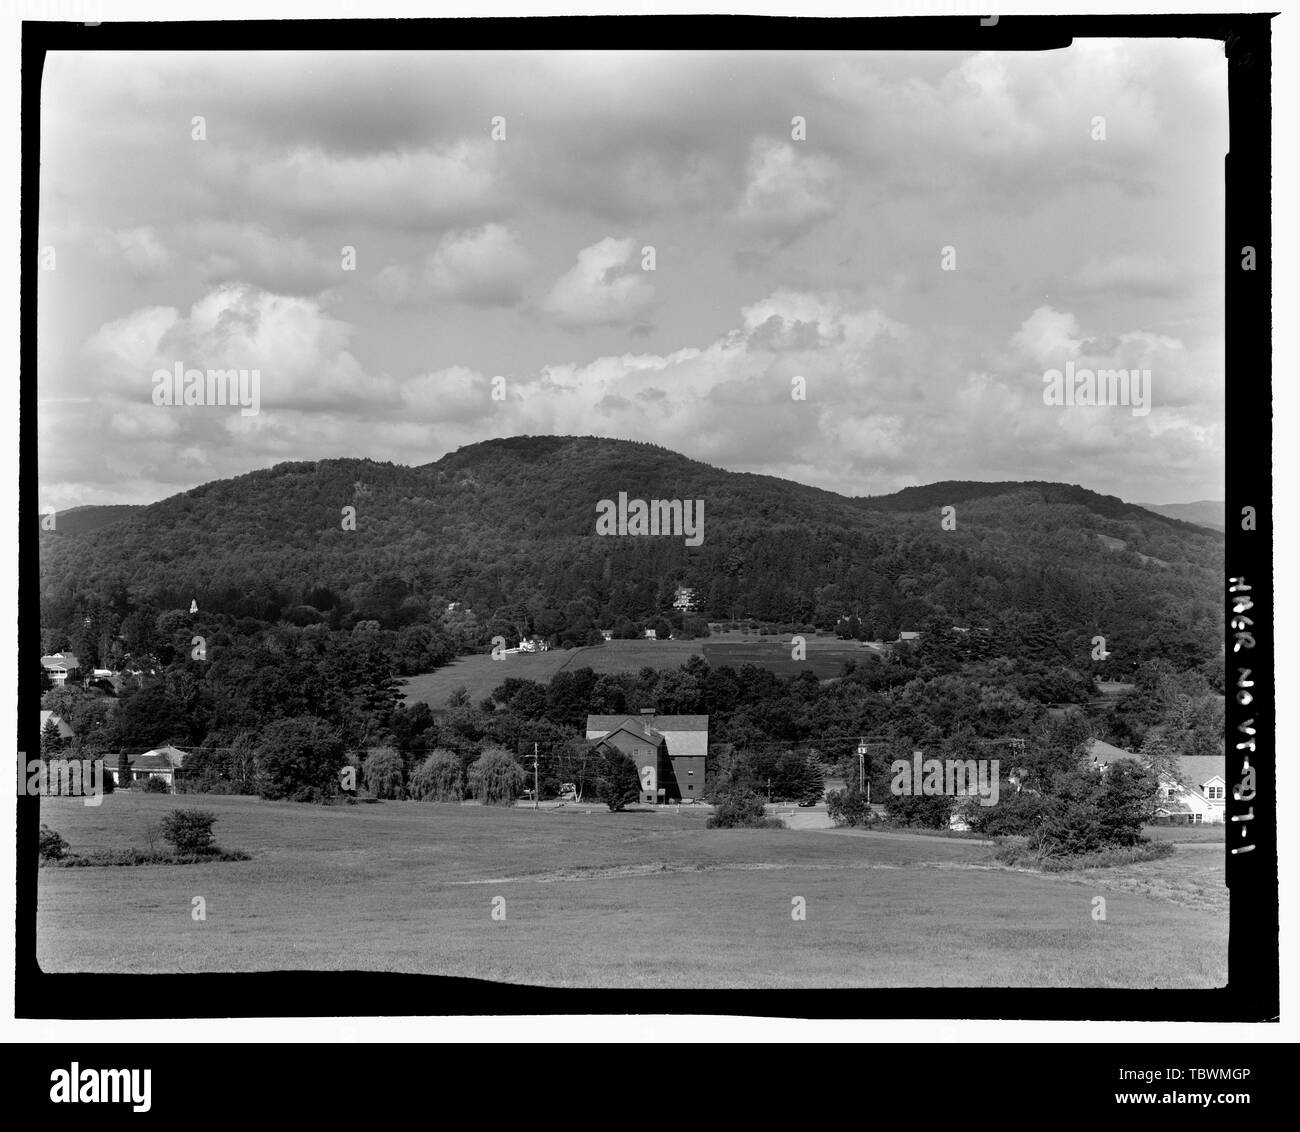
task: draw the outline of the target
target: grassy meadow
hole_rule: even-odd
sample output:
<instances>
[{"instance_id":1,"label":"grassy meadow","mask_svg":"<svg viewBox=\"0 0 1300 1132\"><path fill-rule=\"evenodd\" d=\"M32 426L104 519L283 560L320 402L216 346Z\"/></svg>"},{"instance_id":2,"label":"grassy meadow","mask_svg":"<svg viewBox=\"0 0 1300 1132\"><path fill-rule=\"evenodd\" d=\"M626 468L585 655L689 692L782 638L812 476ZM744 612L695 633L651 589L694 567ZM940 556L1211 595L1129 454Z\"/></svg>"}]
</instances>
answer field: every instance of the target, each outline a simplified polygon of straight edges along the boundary
<instances>
[{"instance_id":1,"label":"grassy meadow","mask_svg":"<svg viewBox=\"0 0 1300 1132\"><path fill-rule=\"evenodd\" d=\"M1226 982L1227 921L1221 844L1183 844L1166 860L1083 874L1041 875L994 866L985 843L907 835L806 829L709 831L706 807L613 814L592 805L538 811L402 802L323 808L242 797L118 794L91 808L76 799L42 798L42 817L78 850L145 845L145 828L174 806L213 809L218 843L253 855L250 861L219 864L39 870L37 959L47 972L118 971L134 973L285 970L372 970L454 975L558 987L705 987L718 988L974 986L1211 988ZM1106 921L1092 920L1093 896L1106 897ZM190 918L194 896L205 898L206 921ZM505 920L491 918L496 897L504 898ZM804 901L806 920L792 919L796 896Z\"/></svg>"},{"instance_id":2,"label":"grassy meadow","mask_svg":"<svg viewBox=\"0 0 1300 1132\"><path fill-rule=\"evenodd\" d=\"M598 674L639 671L643 667L675 670L693 656L701 656L714 666L755 663L783 675L794 675L809 666L822 679L840 675L845 659L862 656L868 649L856 642L846 642L834 637L806 636L807 661L791 660L790 635L770 636L732 632L695 640L615 640L571 650L553 649L545 653L508 655L494 661L489 654L466 655L436 670L405 679L402 686L407 704L424 702L435 708L445 707L456 687L466 687L472 703L478 703L510 676L545 683L561 670L589 667Z\"/></svg>"}]
</instances>

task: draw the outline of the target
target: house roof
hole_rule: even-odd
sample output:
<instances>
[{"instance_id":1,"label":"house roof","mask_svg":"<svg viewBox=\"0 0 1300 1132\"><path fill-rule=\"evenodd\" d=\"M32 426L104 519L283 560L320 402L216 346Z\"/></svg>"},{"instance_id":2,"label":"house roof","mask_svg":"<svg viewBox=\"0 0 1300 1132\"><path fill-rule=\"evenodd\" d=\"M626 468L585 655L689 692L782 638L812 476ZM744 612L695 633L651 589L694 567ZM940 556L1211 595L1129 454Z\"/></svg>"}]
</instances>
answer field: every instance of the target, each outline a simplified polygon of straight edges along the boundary
<instances>
[{"instance_id":1,"label":"house roof","mask_svg":"<svg viewBox=\"0 0 1300 1132\"><path fill-rule=\"evenodd\" d=\"M624 713L613 715L588 715L587 720L587 731L609 732L629 720L638 723L648 721L654 730L662 732L698 731L707 732L709 715L641 715L637 713Z\"/></svg>"},{"instance_id":2,"label":"house roof","mask_svg":"<svg viewBox=\"0 0 1300 1132\"><path fill-rule=\"evenodd\" d=\"M1138 755L1133 752L1127 751L1095 738L1089 741L1087 752L1090 762L1108 765L1122 759L1139 759Z\"/></svg>"},{"instance_id":3,"label":"house roof","mask_svg":"<svg viewBox=\"0 0 1300 1132\"><path fill-rule=\"evenodd\" d=\"M49 721L53 719L61 737L66 738L71 738L74 734L72 729L61 716L51 710L41 710L40 715L40 724L42 732Z\"/></svg>"},{"instance_id":4,"label":"house roof","mask_svg":"<svg viewBox=\"0 0 1300 1132\"><path fill-rule=\"evenodd\" d=\"M1156 813L1177 814L1193 812L1191 806L1184 802L1176 799L1162 800L1157 807Z\"/></svg>"},{"instance_id":5,"label":"house roof","mask_svg":"<svg viewBox=\"0 0 1300 1132\"><path fill-rule=\"evenodd\" d=\"M78 657L74 654L68 653L56 653L40 657L43 666L50 667L79 668L80 664Z\"/></svg>"},{"instance_id":6,"label":"house roof","mask_svg":"<svg viewBox=\"0 0 1300 1132\"><path fill-rule=\"evenodd\" d=\"M170 745L164 745L163 747L151 749L133 760L134 765L142 767L177 767L182 766L188 754ZM160 760L152 763L148 760Z\"/></svg>"},{"instance_id":7,"label":"house roof","mask_svg":"<svg viewBox=\"0 0 1300 1132\"><path fill-rule=\"evenodd\" d=\"M152 753L129 758L129 764L133 770L173 770L177 766L167 756Z\"/></svg>"},{"instance_id":8,"label":"house roof","mask_svg":"<svg viewBox=\"0 0 1300 1132\"><path fill-rule=\"evenodd\" d=\"M1182 756L1178 762L1183 783L1191 790L1203 796L1202 787L1216 777L1226 782L1224 757L1220 755L1205 756ZM1141 760L1141 755L1126 751L1094 738L1089 745L1089 758L1093 763L1106 765L1125 758Z\"/></svg>"},{"instance_id":9,"label":"house roof","mask_svg":"<svg viewBox=\"0 0 1300 1132\"><path fill-rule=\"evenodd\" d=\"M1183 781L1189 788L1201 793L1201 787L1208 782L1217 777L1226 784L1226 770L1224 757L1220 755L1198 756L1185 756L1180 759L1180 770Z\"/></svg>"}]
</instances>

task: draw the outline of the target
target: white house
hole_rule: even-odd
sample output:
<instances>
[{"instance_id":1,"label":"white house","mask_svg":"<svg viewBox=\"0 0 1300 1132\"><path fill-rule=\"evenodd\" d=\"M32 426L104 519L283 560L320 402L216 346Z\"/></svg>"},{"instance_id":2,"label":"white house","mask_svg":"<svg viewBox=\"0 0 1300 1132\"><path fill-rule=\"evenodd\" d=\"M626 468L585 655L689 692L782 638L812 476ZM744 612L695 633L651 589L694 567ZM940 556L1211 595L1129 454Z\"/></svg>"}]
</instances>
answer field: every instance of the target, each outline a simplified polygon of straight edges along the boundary
<instances>
[{"instance_id":1,"label":"white house","mask_svg":"<svg viewBox=\"0 0 1300 1132\"><path fill-rule=\"evenodd\" d=\"M175 793L176 780L182 770L186 753L170 745L166 745L138 755L127 756L130 772L130 785L143 783L151 778L161 779L168 787L171 793ZM106 769L112 774L116 786L129 785L120 781L116 762L106 757L105 762Z\"/></svg>"},{"instance_id":2,"label":"white house","mask_svg":"<svg viewBox=\"0 0 1300 1132\"><path fill-rule=\"evenodd\" d=\"M1155 814L1156 820L1194 824L1219 824L1225 821L1226 786L1224 757L1217 755L1205 756L1182 756L1179 761L1181 782L1162 772L1159 777L1160 798ZM1089 750L1090 762L1102 773L1110 763L1123 759L1142 760L1141 755L1120 749L1093 738Z\"/></svg>"},{"instance_id":3,"label":"white house","mask_svg":"<svg viewBox=\"0 0 1300 1132\"><path fill-rule=\"evenodd\" d=\"M55 685L63 686L70 676L75 677L80 671L80 662L75 654L60 652L54 654L41 657L41 664Z\"/></svg>"},{"instance_id":4,"label":"white house","mask_svg":"<svg viewBox=\"0 0 1300 1132\"><path fill-rule=\"evenodd\" d=\"M1181 783L1162 775L1160 781L1161 801L1156 812L1156 817L1171 820L1184 820L1189 824L1222 824L1225 820L1226 788L1224 757L1216 755L1208 756L1184 756L1180 759Z\"/></svg>"},{"instance_id":5,"label":"white house","mask_svg":"<svg viewBox=\"0 0 1300 1132\"><path fill-rule=\"evenodd\" d=\"M696 592L692 587L678 586L675 591L673 607L683 612L693 612L697 606Z\"/></svg>"}]
</instances>

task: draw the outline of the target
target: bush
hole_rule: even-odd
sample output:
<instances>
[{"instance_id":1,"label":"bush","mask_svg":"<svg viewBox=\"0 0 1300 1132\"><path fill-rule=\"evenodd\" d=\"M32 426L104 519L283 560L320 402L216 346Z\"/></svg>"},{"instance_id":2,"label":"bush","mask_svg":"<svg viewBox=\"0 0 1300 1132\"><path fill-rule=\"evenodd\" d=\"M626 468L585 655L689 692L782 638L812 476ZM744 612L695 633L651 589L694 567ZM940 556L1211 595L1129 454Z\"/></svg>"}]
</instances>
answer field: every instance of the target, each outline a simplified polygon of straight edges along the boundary
<instances>
[{"instance_id":1,"label":"bush","mask_svg":"<svg viewBox=\"0 0 1300 1132\"><path fill-rule=\"evenodd\" d=\"M39 856L41 860L46 861L60 860L66 856L70 844L57 832L42 823L40 828L39 839Z\"/></svg>"},{"instance_id":2,"label":"bush","mask_svg":"<svg viewBox=\"0 0 1300 1132\"><path fill-rule=\"evenodd\" d=\"M464 779L461 761L457 755L447 750L434 750L412 774L410 780L410 792L412 797L424 801L447 802L458 802L464 797Z\"/></svg>"},{"instance_id":3,"label":"bush","mask_svg":"<svg viewBox=\"0 0 1300 1132\"><path fill-rule=\"evenodd\" d=\"M996 805L989 807L978 806L969 808L967 820L971 830L989 837L1028 835L1039 825L1046 811L1047 802L1040 794L1021 792L1001 797Z\"/></svg>"},{"instance_id":4,"label":"bush","mask_svg":"<svg viewBox=\"0 0 1300 1132\"><path fill-rule=\"evenodd\" d=\"M367 789L375 798L400 800L404 795L404 768L400 754L394 749L385 747L372 750L366 758L362 768Z\"/></svg>"},{"instance_id":5,"label":"bush","mask_svg":"<svg viewBox=\"0 0 1300 1132\"><path fill-rule=\"evenodd\" d=\"M215 813L203 810L187 809L177 809L169 812L162 820L162 835L178 854L187 855L203 854L212 850L214 842L212 827L217 819Z\"/></svg>"},{"instance_id":6,"label":"bush","mask_svg":"<svg viewBox=\"0 0 1300 1132\"><path fill-rule=\"evenodd\" d=\"M1026 837L1011 837L1000 839L994 855L997 860L1008 865L1037 868L1047 872L1071 871L1088 868L1109 867L1159 859L1170 855L1175 851L1172 843L1163 841L1151 841L1133 845L1111 845L1083 853L1064 853L1059 845L1039 831Z\"/></svg>"},{"instance_id":7,"label":"bush","mask_svg":"<svg viewBox=\"0 0 1300 1132\"><path fill-rule=\"evenodd\" d=\"M829 816L835 825L853 827L866 826L875 820L875 815L868 804L865 792L852 788L846 788L830 792L827 796L827 807Z\"/></svg>"},{"instance_id":8,"label":"bush","mask_svg":"<svg viewBox=\"0 0 1300 1132\"><path fill-rule=\"evenodd\" d=\"M151 865L175 865L250 860L250 856L246 853L215 848L204 854L181 855L168 851L147 850L135 848L126 849L91 850L83 854L71 854L49 863L56 867L97 867Z\"/></svg>"},{"instance_id":9,"label":"bush","mask_svg":"<svg viewBox=\"0 0 1300 1132\"><path fill-rule=\"evenodd\" d=\"M141 788L144 793L170 793L170 787L163 778L151 776L144 780Z\"/></svg>"},{"instance_id":10,"label":"bush","mask_svg":"<svg viewBox=\"0 0 1300 1132\"><path fill-rule=\"evenodd\" d=\"M706 823L707 828L784 828L784 823L780 819L767 817L763 798L748 788L740 787L722 793L715 812Z\"/></svg>"},{"instance_id":11,"label":"bush","mask_svg":"<svg viewBox=\"0 0 1300 1132\"><path fill-rule=\"evenodd\" d=\"M510 753L499 748L490 748L482 753L469 769L468 782L470 793L484 805L511 805L522 791L525 779L524 770Z\"/></svg>"},{"instance_id":12,"label":"bush","mask_svg":"<svg viewBox=\"0 0 1300 1132\"><path fill-rule=\"evenodd\" d=\"M950 795L896 794L890 793L885 800L885 812L890 823L902 827L916 827L934 829L947 829L955 798Z\"/></svg>"}]
</instances>

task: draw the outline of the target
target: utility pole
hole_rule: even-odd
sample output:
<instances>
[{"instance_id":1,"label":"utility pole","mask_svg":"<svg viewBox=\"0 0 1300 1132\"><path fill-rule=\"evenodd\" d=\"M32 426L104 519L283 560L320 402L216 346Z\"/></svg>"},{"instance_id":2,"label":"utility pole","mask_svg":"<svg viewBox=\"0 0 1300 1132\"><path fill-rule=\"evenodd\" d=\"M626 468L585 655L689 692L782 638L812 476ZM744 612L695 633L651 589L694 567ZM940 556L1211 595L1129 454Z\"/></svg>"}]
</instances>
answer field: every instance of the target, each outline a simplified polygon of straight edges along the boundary
<instances>
[{"instance_id":1,"label":"utility pole","mask_svg":"<svg viewBox=\"0 0 1300 1132\"><path fill-rule=\"evenodd\" d=\"M539 809L539 773L538 750L538 744L535 740L534 747L534 765L535 777L534 796L535 810Z\"/></svg>"}]
</instances>

